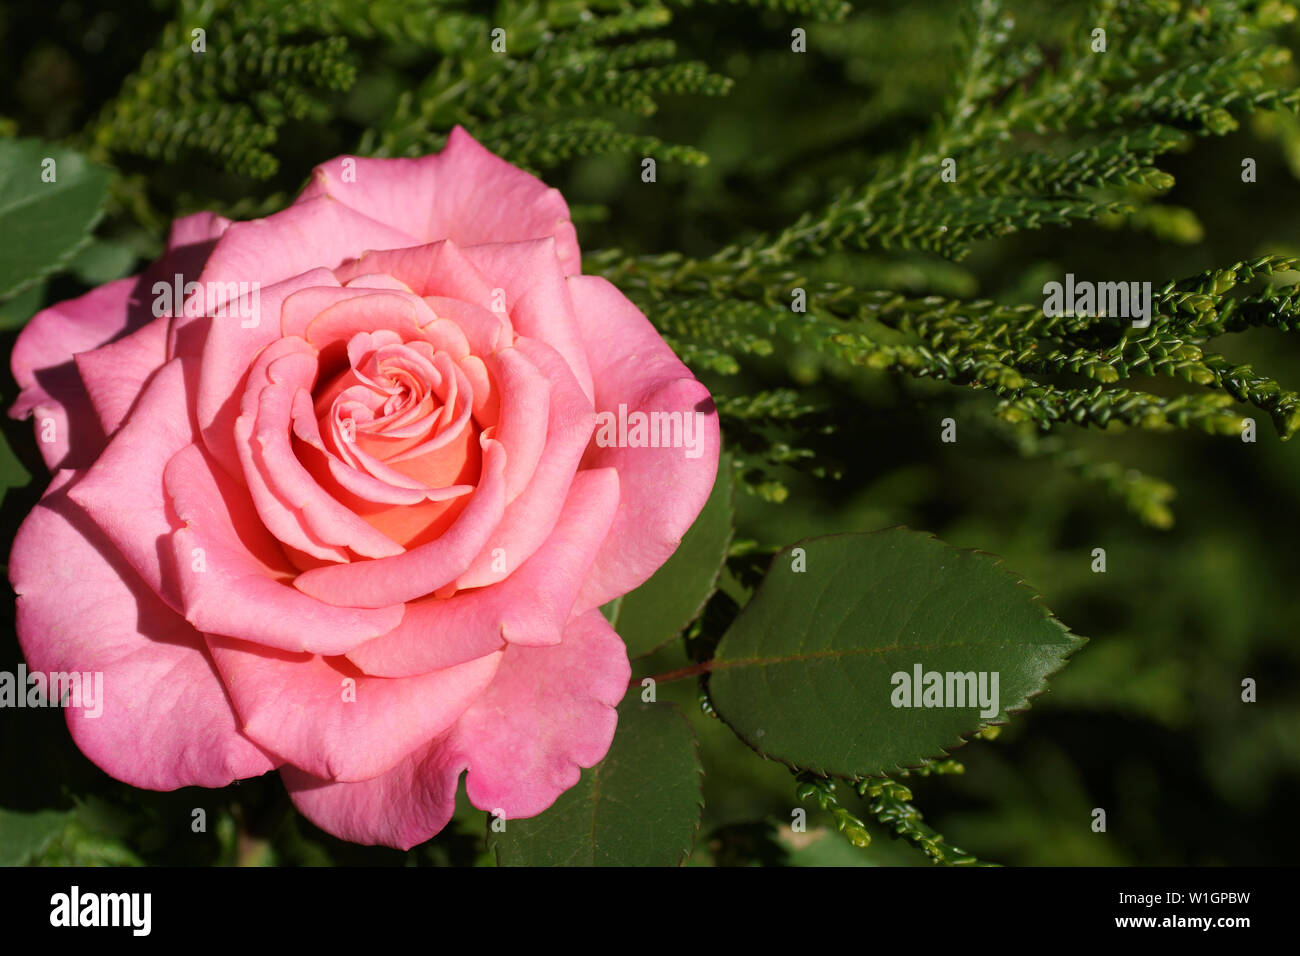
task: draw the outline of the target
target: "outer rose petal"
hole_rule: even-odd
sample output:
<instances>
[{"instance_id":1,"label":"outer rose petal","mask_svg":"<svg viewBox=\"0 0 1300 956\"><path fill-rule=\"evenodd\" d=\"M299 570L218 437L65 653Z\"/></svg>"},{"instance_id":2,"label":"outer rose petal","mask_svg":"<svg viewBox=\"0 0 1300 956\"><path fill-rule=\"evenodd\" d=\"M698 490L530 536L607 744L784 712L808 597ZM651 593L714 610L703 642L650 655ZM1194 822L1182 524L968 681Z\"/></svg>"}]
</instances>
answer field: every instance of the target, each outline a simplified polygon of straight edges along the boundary
<instances>
[{"instance_id":1,"label":"outer rose petal","mask_svg":"<svg viewBox=\"0 0 1300 956\"><path fill-rule=\"evenodd\" d=\"M199 212L175 221L169 234L167 254L151 266L142 276L139 295L153 300L158 282L165 282L171 287L173 299L171 314L180 314L185 284L198 279L219 239L232 224L231 220L211 212ZM197 354L201 341L183 336L178 340L173 326L169 331L168 356ZM175 286L179 275L181 284L179 291Z\"/></svg>"},{"instance_id":2,"label":"outer rose petal","mask_svg":"<svg viewBox=\"0 0 1300 956\"><path fill-rule=\"evenodd\" d=\"M705 504L715 482L720 446L718 417L709 393L689 372L638 309L609 282L597 277L576 276L569 279L581 336L591 359L597 411L617 413L621 404L630 412L666 411L696 416L695 448L601 447L594 440L584 456L583 467L615 467L620 474L621 500L615 522L595 562L575 610L596 607L639 586L671 556Z\"/></svg>"},{"instance_id":3,"label":"outer rose petal","mask_svg":"<svg viewBox=\"0 0 1300 956\"><path fill-rule=\"evenodd\" d=\"M376 222L327 197L305 201L301 198L293 205L266 218L234 223L217 242L198 279L205 306L225 301L224 288L227 283L259 283L261 290L316 268L334 268L370 249L391 249L417 245L419 241L390 226ZM185 329L207 310L194 311L187 300L185 314L176 318L175 328ZM210 291L212 302L206 301Z\"/></svg>"},{"instance_id":4,"label":"outer rose petal","mask_svg":"<svg viewBox=\"0 0 1300 956\"><path fill-rule=\"evenodd\" d=\"M531 647L510 644L491 687L458 720L447 747L462 755L469 772L465 785L470 801L481 810L503 809L507 818L531 817L548 808L562 792L578 782L581 768L594 766L605 756L612 741L617 721L616 707L626 693L631 671L624 643L597 609L570 619L559 645Z\"/></svg>"},{"instance_id":5,"label":"outer rose petal","mask_svg":"<svg viewBox=\"0 0 1300 956\"><path fill-rule=\"evenodd\" d=\"M502 655L494 653L460 665L404 680L367 677L343 659L286 653L235 640L209 636L209 647L240 716L247 735L294 765L318 777L360 782L387 772L407 754L446 731L492 680ZM345 694L345 679L353 679L351 700Z\"/></svg>"},{"instance_id":6,"label":"outer rose petal","mask_svg":"<svg viewBox=\"0 0 1300 956\"><path fill-rule=\"evenodd\" d=\"M173 609L180 610L181 602L171 560L162 561L159 545L177 526L163 487L163 471L171 457L194 441L195 431L187 409L186 375L193 370L192 360L176 358L154 375L129 420L116 434L105 451L68 494L102 530L145 582Z\"/></svg>"},{"instance_id":7,"label":"outer rose petal","mask_svg":"<svg viewBox=\"0 0 1300 956\"><path fill-rule=\"evenodd\" d=\"M68 708L67 719L76 744L96 764L116 778L137 787L164 791L190 785L217 787L273 769L278 762L240 733L230 702L198 632L166 607L118 556L112 544L66 496L66 487L76 479L73 472L62 472L17 533L10 561L10 577L17 595L17 630L29 668L41 671L103 672L102 715L89 717L86 708Z\"/></svg>"},{"instance_id":8,"label":"outer rose petal","mask_svg":"<svg viewBox=\"0 0 1300 956\"><path fill-rule=\"evenodd\" d=\"M167 360L167 332L170 318L162 316L117 340L93 350L79 353L74 357L78 373L105 434L112 436L127 417L141 395L149 379Z\"/></svg>"},{"instance_id":9,"label":"outer rose petal","mask_svg":"<svg viewBox=\"0 0 1300 956\"><path fill-rule=\"evenodd\" d=\"M152 270L147 274L150 279L157 278L156 273L172 270L192 278L200 272L216 241L232 225L229 219L211 212L198 212L174 221L170 230L167 245L168 254L159 264L156 270Z\"/></svg>"},{"instance_id":10,"label":"outer rose petal","mask_svg":"<svg viewBox=\"0 0 1300 956\"><path fill-rule=\"evenodd\" d=\"M445 827L454 813L457 784L463 767L435 741L407 755L388 772L362 782L340 783L313 776L290 765L282 767L281 776L294 804L301 813L322 829L341 839L367 845L384 845L406 850L429 839Z\"/></svg>"},{"instance_id":11,"label":"outer rose petal","mask_svg":"<svg viewBox=\"0 0 1300 956\"><path fill-rule=\"evenodd\" d=\"M299 203L327 195L376 220L390 224L426 243L449 238L461 245L554 237L565 274L576 274L581 267L578 244L567 206L559 191L488 151L460 126L455 126L442 153L411 159L372 159L342 156L316 167L312 181L298 198ZM345 160L353 162L355 175L348 181L342 179Z\"/></svg>"},{"instance_id":12,"label":"outer rose petal","mask_svg":"<svg viewBox=\"0 0 1300 956\"><path fill-rule=\"evenodd\" d=\"M221 217L202 212L174 222L166 253L145 275L110 282L82 296L44 309L31 319L17 339L11 357L11 367L22 392L9 414L19 419L35 413L39 449L49 467L83 467L92 463L104 446L107 437L73 362L73 356L99 347L152 321L151 290L153 279L172 278L176 272L191 279L201 267L215 239L230 222ZM54 420L54 442L41 442L41 420L47 418Z\"/></svg>"},{"instance_id":13,"label":"outer rose petal","mask_svg":"<svg viewBox=\"0 0 1300 956\"><path fill-rule=\"evenodd\" d=\"M364 844L383 844L407 849L432 837L446 825L453 812L458 775L468 767L467 791L473 804L483 810L502 809L508 818L523 818L542 812L579 779L580 768L595 766L607 753L618 720L615 708L626 692L630 669L624 644L596 610L571 620L560 645L545 647L508 647L491 687L465 712L450 733L406 757L388 773L359 783L332 783L286 765L281 774L296 807L319 827L341 838Z\"/></svg>"},{"instance_id":14,"label":"outer rose petal","mask_svg":"<svg viewBox=\"0 0 1300 956\"><path fill-rule=\"evenodd\" d=\"M18 419L34 414L39 449L50 469L62 467L85 467L94 461L107 439L73 362L72 355L103 345L127 329L132 315L138 317L142 310L129 306L136 279L122 279L100 287L80 297L54 305L36 314L18 336L11 355L11 367L22 394L9 413ZM42 441L44 419L53 419L53 442Z\"/></svg>"}]
</instances>

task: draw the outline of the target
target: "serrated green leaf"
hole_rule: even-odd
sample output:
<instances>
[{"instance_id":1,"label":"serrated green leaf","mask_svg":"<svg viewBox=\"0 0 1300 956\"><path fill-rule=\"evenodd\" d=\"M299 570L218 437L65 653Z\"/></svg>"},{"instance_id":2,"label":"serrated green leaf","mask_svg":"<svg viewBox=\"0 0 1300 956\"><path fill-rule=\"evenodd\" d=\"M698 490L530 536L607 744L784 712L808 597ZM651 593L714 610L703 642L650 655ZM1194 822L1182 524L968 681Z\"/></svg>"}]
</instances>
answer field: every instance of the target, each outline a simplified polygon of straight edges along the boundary
<instances>
[{"instance_id":1,"label":"serrated green leaf","mask_svg":"<svg viewBox=\"0 0 1300 956\"><path fill-rule=\"evenodd\" d=\"M489 845L501 866L679 866L689 854L700 819L702 771L693 730L672 702L645 703L630 695L620 707L618 729L609 753L598 766L583 771L579 782L560 796L553 806L535 818L507 821L504 833L489 832Z\"/></svg>"},{"instance_id":2,"label":"serrated green leaf","mask_svg":"<svg viewBox=\"0 0 1300 956\"><path fill-rule=\"evenodd\" d=\"M602 608L611 625L625 641L630 658L644 656L675 639L698 614L714 592L733 535L734 487L730 457L725 455L720 460L715 485L699 516L684 536L676 552L653 576L637 589Z\"/></svg>"},{"instance_id":3,"label":"serrated green leaf","mask_svg":"<svg viewBox=\"0 0 1300 956\"><path fill-rule=\"evenodd\" d=\"M709 682L711 702L725 722L761 754L792 766L835 776L851 777L890 772L942 756L986 725L1006 722L1008 713L1023 710L1084 639L1073 636L995 556L952 548L930 535L899 528L867 534L847 534L807 540L778 554L762 585L718 645ZM983 717L979 706L895 706L895 673L912 677L918 663L924 672L998 674L997 714ZM802 548L805 571L796 571L794 548Z\"/></svg>"},{"instance_id":4,"label":"serrated green leaf","mask_svg":"<svg viewBox=\"0 0 1300 956\"><path fill-rule=\"evenodd\" d=\"M109 172L93 165L79 153L34 139L0 141L0 297L10 295L65 265L89 239L89 234L101 214L109 179ZM54 161L52 182L43 181L42 174L47 158Z\"/></svg>"}]
</instances>

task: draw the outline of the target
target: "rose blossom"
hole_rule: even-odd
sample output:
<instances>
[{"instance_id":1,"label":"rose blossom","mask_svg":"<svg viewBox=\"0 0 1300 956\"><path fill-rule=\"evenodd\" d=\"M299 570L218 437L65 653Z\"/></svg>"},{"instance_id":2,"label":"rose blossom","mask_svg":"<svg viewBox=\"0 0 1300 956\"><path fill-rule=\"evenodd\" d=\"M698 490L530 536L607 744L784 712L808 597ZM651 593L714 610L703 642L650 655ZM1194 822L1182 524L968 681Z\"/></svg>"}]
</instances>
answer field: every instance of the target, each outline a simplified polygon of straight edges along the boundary
<instances>
[{"instance_id":1,"label":"rose blossom","mask_svg":"<svg viewBox=\"0 0 1300 956\"><path fill-rule=\"evenodd\" d=\"M348 840L407 848L436 834L449 820L461 771L472 804L514 819L539 814L607 752L630 673L625 647L597 608L643 583L673 552L710 494L718 461L718 422L708 394L637 309L606 280L581 275L577 237L561 194L488 152L458 127L441 154L415 159L340 158L320 166L293 205L265 219L236 223L205 213L175 222L163 257L141 276L113 282L38 313L18 338L11 361L22 392L11 414L34 417L39 446L55 478L15 540L10 565L22 651L33 670L104 672L102 716L66 713L75 743L103 770L139 788L216 787L278 768L297 808L323 829ZM660 424L693 416L695 449L665 441L595 441L597 415L636 414ZM187 302L159 310L179 277Z\"/></svg>"}]
</instances>

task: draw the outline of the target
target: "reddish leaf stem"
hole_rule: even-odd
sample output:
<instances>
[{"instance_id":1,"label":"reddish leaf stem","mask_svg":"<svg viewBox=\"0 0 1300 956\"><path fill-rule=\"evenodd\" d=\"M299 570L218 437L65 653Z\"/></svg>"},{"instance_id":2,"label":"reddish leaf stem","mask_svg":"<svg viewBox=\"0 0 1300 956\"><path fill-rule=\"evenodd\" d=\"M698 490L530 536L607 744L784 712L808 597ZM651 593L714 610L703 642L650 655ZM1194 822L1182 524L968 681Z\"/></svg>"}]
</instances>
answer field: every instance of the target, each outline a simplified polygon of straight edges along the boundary
<instances>
[{"instance_id":1,"label":"reddish leaf stem","mask_svg":"<svg viewBox=\"0 0 1300 956\"><path fill-rule=\"evenodd\" d=\"M690 666L650 676L655 683L659 683L691 677L710 672L713 668L715 662L711 659ZM629 682L629 686L639 686L644 678L634 678Z\"/></svg>"}]
</instances>

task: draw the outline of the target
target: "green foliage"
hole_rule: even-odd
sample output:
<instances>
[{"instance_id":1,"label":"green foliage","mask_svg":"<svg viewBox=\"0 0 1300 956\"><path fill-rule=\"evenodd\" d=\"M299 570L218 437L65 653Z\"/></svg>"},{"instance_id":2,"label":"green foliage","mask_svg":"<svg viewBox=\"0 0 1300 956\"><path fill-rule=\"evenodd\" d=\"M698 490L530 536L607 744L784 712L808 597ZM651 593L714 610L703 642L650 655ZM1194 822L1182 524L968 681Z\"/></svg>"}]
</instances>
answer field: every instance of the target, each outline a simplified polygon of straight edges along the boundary
<instances>
[{"instance_id":1,"label":"green foliage","mask_svg":"<svg viewBox=\"0 0 1300 956\"><path fill-rule=\"evenodd\" d=\"M830 813L837 829L855 847L864 848L870 845L871 838L864 822L839 804L836 794L836 784L832 779L817 777L811 774L801 774L796 796L802 801L813 800L824 811Z\"/></svg>"},{"instance_id":2,"label":"green foliage","mask_svg":"<svg viewBox=\"0 0 1300 956\"><path fill-rule=\"evenodd\" d=\"M389 111L351 147L363 155L409 156L440 149L451 126L462 123L500 154L527 168L548 167L581 154L630 153L698 166L707 159L694 147L667 144L653 136L633 133L592 111L651 115L665 96L725 94L731 82L697 61L680 61L672 39L632 37L667 24L673 16L669 5L554 0L544 3L503 2L489 15L481 6L453 1L418 4L393 0L361 6L342 0L306 4L287 0L185 0L149 55L94 124L91 135L98 156L127 154L171 162L197 157L241 176L266 180L280 169L274 149L285 126L305 121L326 125L348 109L340 95L354 89L361 54L380 46L409 68L428 70L420 82L397 93ZM787 5L814 16L844 16L839 3L812 2Z\"/></svg>"},{"instance_id":3,"label":"green foliage","mask_svg":"<svg viewBox=\"0 0 1300 956\"><path fill-rule=\"evenodd\" d=\"M692 731L671 703L642 703L630 695L619 709L619 725L609 754L595 768L583 771L580 782L560 796L555 805L543 815L525 820L505 821L504 830L492 829L488 840L499 865L624 865L679 866L691 852L700 811L699 779L702 773Z\"/></svg>"},{"instance_id":4,"label":"green foliage","mask_svg":"<svg viewBox=\"0 0 1300 956\"><path fill-rule=\"evenodd\" d=\"M279 127L291 119L303 119L321 106L315 90L345 90L355 80L355 67L346 57L346 41L340 38L298 43L289 41L295 23L262 14L241 16L237 6L226 11L215 1L183 5L180 20L165 27L158 48L149 55L104 112L90 134L98 155L131 154L172 163L199 155L237 174L263 179L277 172L278 162L272 151ZM195 30L205 31L202 51Z\"/></svg>"},{"instance_id":5,"label":"green foliage","mask_svg":"<svg viewBox=\"0 0 1300 956\"><path fill-rule=\"evenodd\" d=\"M81 154L31 139L0 141L0 300L18 293L44 276L59 269L90 240L89 233L101 215L108 178L107 172L88 163Z\"/></svg>"},{"instance_id":6,"label":"green foliage","mask_svg":"<svg viewBox=\"0 0 1300 956\"><path fill-rule=\"evenodd\" d=\"M67 826L69 814L61 811L47 810L25 813L0 808L0 865L9 866L23 865L42 852Z\"/></svg>"},{"instance_id":7,"label":"green foliage","mask_svg":"<svg viewBox=\"0 0 1300 956\"><path fill-rule=\"evenodd\" d=\"M873 158L862 181L773 235L761 235L699 259L677 253L631 256L612 249L586 261L630 293L693 367L720 376L734 376L748 366L771 370L773 353L789 356L784 371L793 385L811 386L826 372L850 379L885 372L992 391L999 398L992 412L1018 435L1068 424L1241 435L1243 401L1267 413L1284 439L1298 427L1296 392L1211 350L1215 337L1259 325L1288 326L1292 321L1294 261L1270 255L1182 280L1156 282L1151 327L1139 330L1113 315L1045 318L1041 302L1009 304L869 288L826 277L821 259L837 249L918 250L961 259L977 240L1146 210L1175 180L1155 162L1195 136L1222 136L1254 109L1296 109L1300 93L1286 82L1289 51L1273 42L1271 30L1286 18L1270 5L1214 4L1211 9L1165 2L1114 2L1072 10L1063 27L1026 37L1000 2L980 0L973 7L964 66L940 123L904 151ZM775 501L784 496L776 468L793 461L759 451L748 487ZM1125 383L1150 375L1175 379L1196 389L1167 395ZM863 17L849 27L857 38L888 36L890 21ZM1228 297L1228 290L1258 277L1269 283L1251 295ZM1092 52L1090 34L1103 24L1109 40L1105 53ZM796 457L803 468L831 468L810 453ZM783 431L788 442L804 422L794 417ZM738 425L725 399L719 405L731 429ZM954 162L955 181L944 181L944 161ZM805 311L794 311L796 289L806 295ZM1149 521L1165 520L1148 504Z\"/></svg>"},{"instance_id":8,"label":"green foliage","mask_svg":"<svg viewBox=\"0 0 1300 956\"><path fill-rule=\"evenodd\" d=\"M943 836L923 822L922 815L911 802L913 793L905 786L887 778L879 781L861 781L855 786L859 796L869 801L869 809L880 824L890 829L895 836L908 840L934 862L949 865L961 865L980 864L977 859L959 848L947 845Z\"/></svg>"},{"instance_id":9,"label":"green foliage","mask_svg":"<svg viewBox=\"0 0 1300 956\"><path fill-rule=\"evenodd\" d=\"M708 692L719 715L759 753L795 768L849 778L892 772L941 756L989 723L1005 722L1009 713L1023 710L1082 640L1073 636L1034 599L1035 594L985 555L954 550L930 536L901 528L862 535L849 534L805 541L778 554L761 586L718 645L712 663ZM944 673L997 675L998 686L987 685L996 713L983 714L974 685L960 685L960 703L942 696ZM913 667L941 674L938 704L912 690ZM907 679L895 690L897 673Z\"/></svg>"},{"instance_id":10,"label":"green foliage","mask_svg":"<svg viewBox=\"0 0 1300 956\"><path fill-rule=\"evenodd\" d=\"M20 488L26 485L30 480L31 476L20 460L16 457L5 436L0 432L0 502L11 488Z\"/></svg>"},{"instance_id":11,"label":"green foliage","mask_svg":"<svg viewBox=\"0 0 1300 956\"><path fill-rule=\"evenodd\" d=\"M46 291L45 285L41 280L27 286L24 290L5 299L0 305L0 330L21 329L40 307Z\"/></svg>"},{"instance_id":12,"label":"green foliage","mask_svg":"<svg viewBox=\"0 0 1300 956\"><path fill-rule=\"evenodd\" d=\"M858 780L851 787L857 796L866 801L867 810L877 823L893 836L910 842L935 864L952 865L988 865L957 847L948 845L942 835L923 822L922 814L911 802L913 798L910 788L889 778ZM802 772L798 777L797 797L803 801L813 800L820 809L831 814L837 829L856 847L864 848L870 845L870 836L866 823L839 803L836 781ZM919 773L961 773L961 766L950 760L922 768Z\"/></svg>"}]
</instances>

